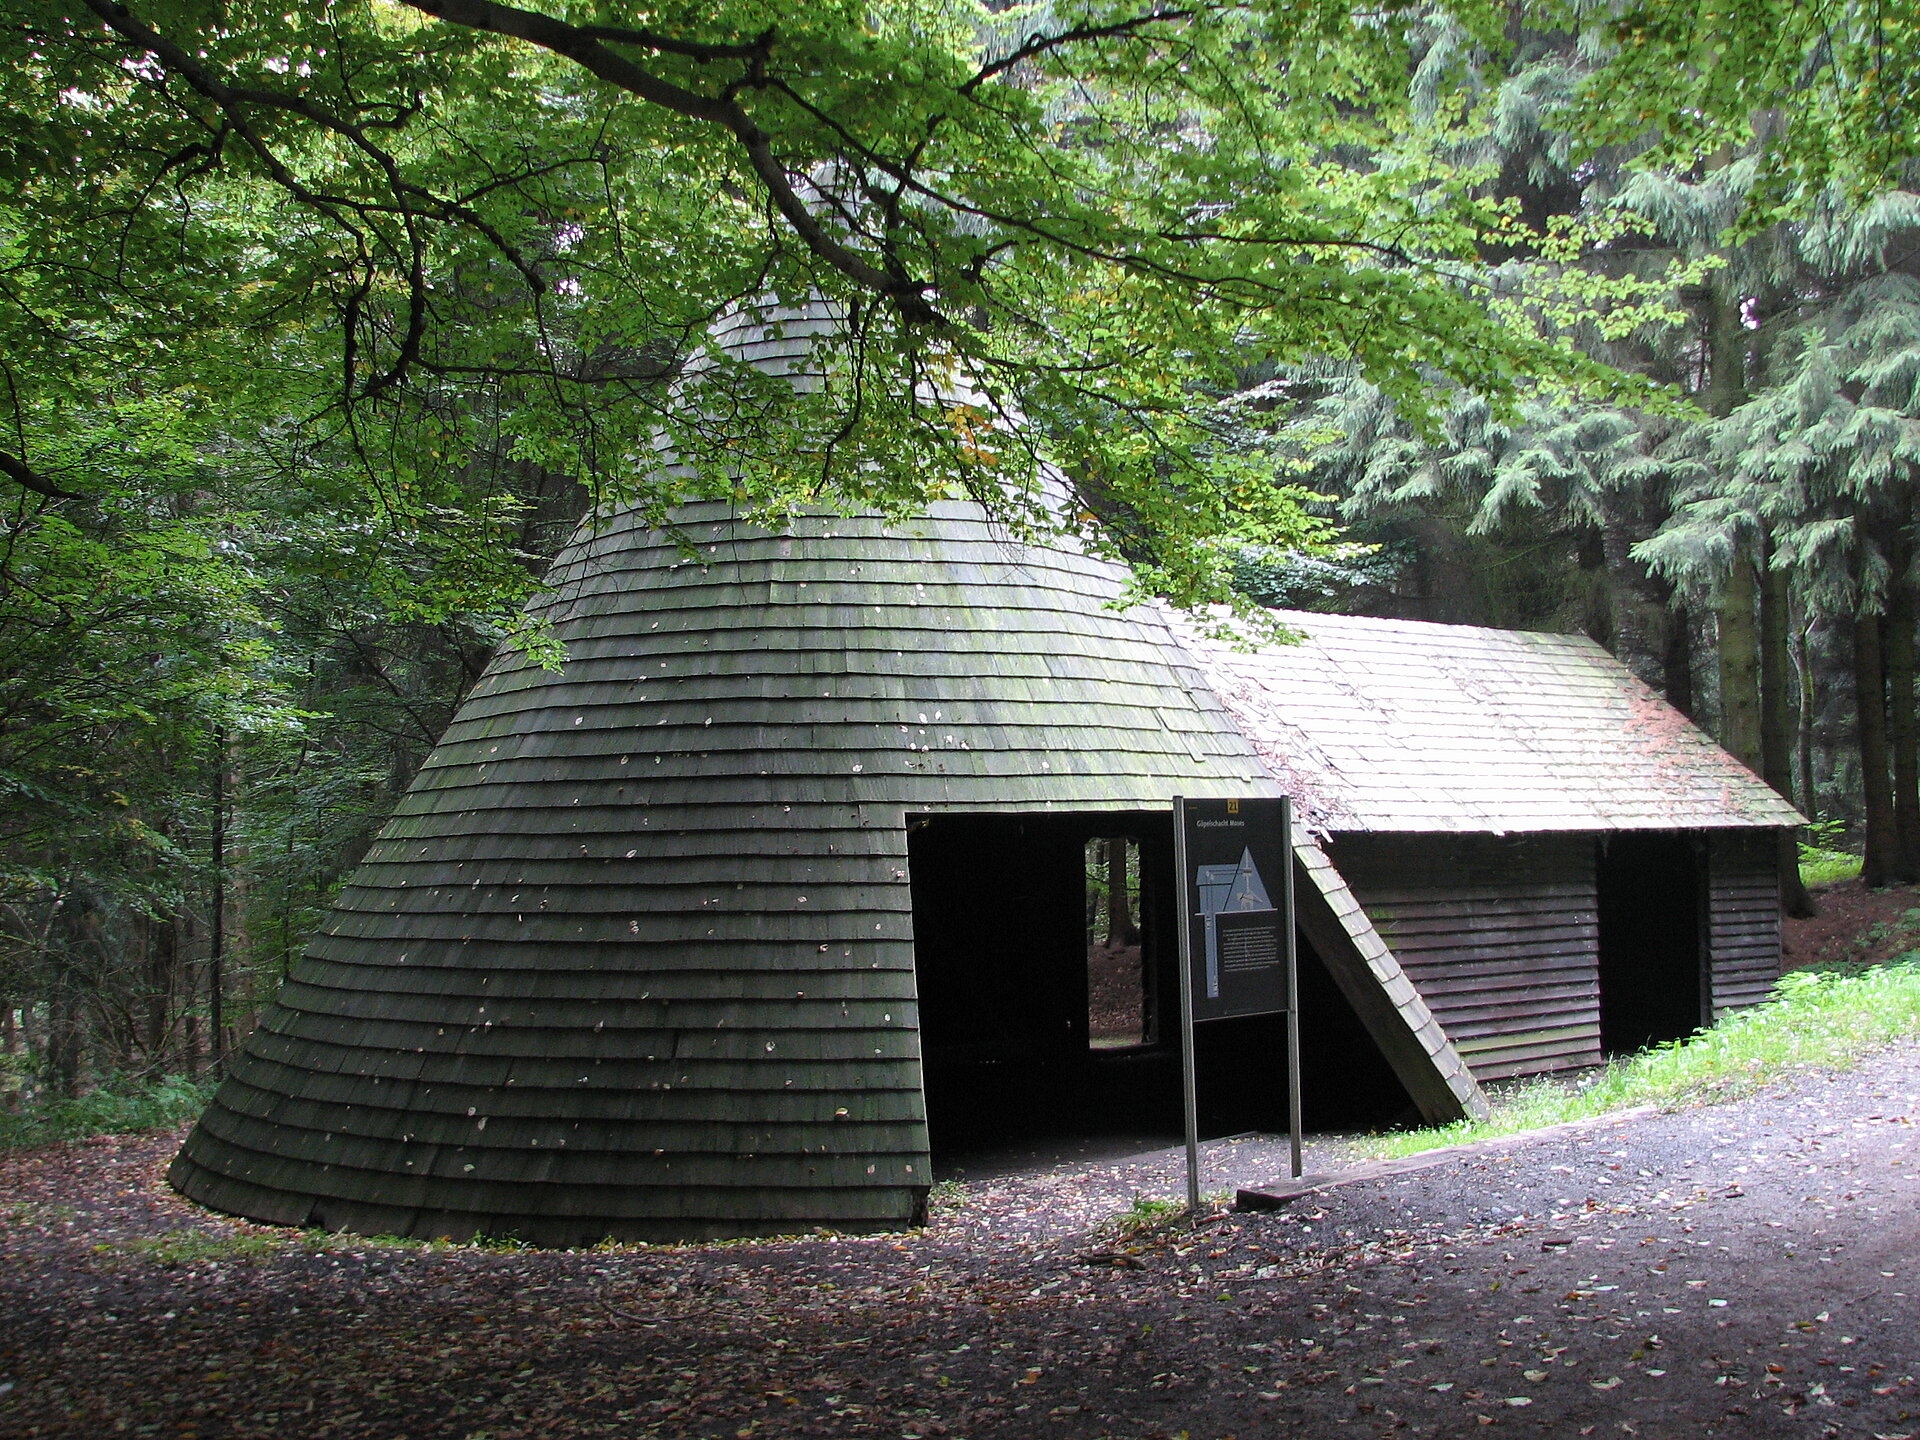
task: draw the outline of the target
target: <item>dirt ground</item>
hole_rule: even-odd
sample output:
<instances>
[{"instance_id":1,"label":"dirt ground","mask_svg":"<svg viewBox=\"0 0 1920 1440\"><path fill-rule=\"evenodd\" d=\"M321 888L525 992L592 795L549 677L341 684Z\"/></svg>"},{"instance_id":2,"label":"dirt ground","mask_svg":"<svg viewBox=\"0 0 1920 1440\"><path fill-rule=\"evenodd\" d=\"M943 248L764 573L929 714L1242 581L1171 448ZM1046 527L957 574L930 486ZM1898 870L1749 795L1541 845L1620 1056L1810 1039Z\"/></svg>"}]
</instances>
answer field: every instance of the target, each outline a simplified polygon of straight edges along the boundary
<instances>
[{"instance_id":1,"label":"dirt ground","mask_svg":"<svg viewBox=\"0 0 1920 1440\"><path fill-rule=\"evenodd\" d=\"M1164 1158L979 1181L941 1196L930 1229L908 1236L550 1253L307 1239L214 1218L166 1192L159 1176L177 1136L145 1136L55 1147L0 1161L0 1437L450 1437L1045 1437L1465 1436L1482 1434L1915 1437L1920 1427L1920 1044L1906 1044L1844 1075L1810 1074L1733 1104L1637 1119L1312 1197L1276 1214L1223 1215L1202 1229L1121 1241L1098 1227L1137 1194L1177 1194L1178 1170Z\"/></svg>"},{"instance_id":2,"label":"dirt ground","mask_svg":"<svg viewBox=\"0 0 1920 1440\"><path fill-rule=\"evenodd\" d=\"M1785 965L1789 969L1820 965L1880 963L1920 946L1920 891L1902 885L1869 891L1857 878L1814 891L1820 914L1804 920L1787 919L1784 924Z\"/></svg>"}]
</instances>

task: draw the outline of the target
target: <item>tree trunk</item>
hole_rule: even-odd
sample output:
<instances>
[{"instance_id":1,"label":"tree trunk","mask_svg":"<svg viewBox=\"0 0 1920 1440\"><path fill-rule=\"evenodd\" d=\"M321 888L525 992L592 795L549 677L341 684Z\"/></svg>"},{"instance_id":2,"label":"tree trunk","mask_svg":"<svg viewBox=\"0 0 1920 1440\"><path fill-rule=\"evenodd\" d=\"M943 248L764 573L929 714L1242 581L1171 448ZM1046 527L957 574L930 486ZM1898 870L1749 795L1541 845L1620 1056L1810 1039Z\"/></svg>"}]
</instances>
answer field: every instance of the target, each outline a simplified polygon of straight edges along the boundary
<instances>
[{"instance_id":1,"label":"tree trunk","mask_svg":"<svg viewBox=\"0 0 1920 1440\"><path fill-rule=\"evenodd\" d=\"M143 936L147 963L142 1069L156 1076L166 1071L166 1048L171 1037L179 956L177 925L172 915L147 917L139 928Z\"/></svg>"},{"instance_id":2,"label":"tree trunk","mask_svg":"<svg viewBox=\"0 0 1920 1440\"><path fill-rule=\"evenodd\" d=\"M1789 803L1794 803L1793 716L1790 695L1791 656L1789 648L1791 597L1790 574L1770 565L1772 547L1770 538L1763 542L1759 584L1759 666L1760 742L1763 778ZM1784 913L1795 918L1811 918L1819 909L1800 876L1797 833L1783 830L1779 839L1779 869Z\"/></svg>"},{"instance_id":3,"label":"tree trunk","mask_svg":"<svg viewBox=\"0 0 1920 1440\"><path fill-rule=\"evenodd\" d=\"M1912 584L1907 577L1911 560L1910 545L1901 534L1889 548L1890 580L1883 628L1887 694L1888 738L1891 760L1893 813L1901 850L1900 869L1907 879L1920 878L1920 726L1915 723L1915 602Z\"/></svg>"},{"instance_id":4,"label":"tree trunk","mask_svg":"<svg viewBox=\"0 0 1920 1440\"><path fill-rule=\"evenodd\" d=\"M1605 567L1603 581L1612 653L1642 678L1652 682L1663 661L1649 614L1646 592L1649 588L1646 567L1631 557L1634 536L1627 525L1616 517L1609 517L1601 530L1601 548Z\"/></svg>"},{"instance_id":5,"label":"tree trunk","mask_svg":"<svg viewBox=\"0 0 1920 1440\"><path fill-rule=\"evenodd\" d=\"M62 980L57 982L47 1002L47 1019L44 1054L44 1071L48 1087L56 1096L72 1096L78 1088L82 1058L82 1041L79 1008L67 984Z\"/></svg>"},{"instance_id":6,"label":"tree trunk","mask_svg":"<svg viewBox=\"0 0 1920 1440\"><path fill-rule=\"evenodd\" d=\"M26 1055L40 1057L43 1064L46 1056L46 1031L47 1009L44 1001L29 999L22 1007L20 1013L21 1039Z\"/></svg>"},{"instance_id":7,"label":"tree trunk","mask_svg":"<svg viewBox=\"0 0 1920 1440\"><path fill-rule=\"evenodd\" d=\"M1720 740L1723 747L1754 772L1763 774L1760 689L1761 658L1759 596L1752 553L1747 544L1739 543L1723 585L1718 614L1718 653L1720 688Z\"/></svg>"},{"instance_id":8,"label":"tree trunk","mask_svg":"<svg viewBox=\"0 0 1920 1440\"><path fill-rule=\"evenodd\" d=\"M1704 312L1707 370L1700 397L1704 406L1714 417L1726 417L1747 400L1746 375L1754 336L1745 323L1742 311L1745 298L1724 269L1714 274L1709 283Z\"/></svg>"},{"instance_id":9,"label":"tree trunk","mask_svg":"<svg viewBox=\"0 0 1920 1440\"><path fill-rule=\"evenodd\" d=\"M1762 545L1762 562L1759 574L1759 730L1762 777L1790 804L1795 800L1793 765L1793 718L1790 645L1791 586L1789 573L1770 564L1772 546L1770 538Z\"/></svg>"},{"instance_id":10,"label":"tree trunk","mask_svg":"<svg viewBox=\"0 0 1920 1440\"><path fill-rule=\"evenodd\" d=\"M1819 819L1814 768L1814 723L1817 695L1810 638L1815 622L1809 616L1804 623L1795 629L1792 652L1799 690L1797 744L1799 779L1797 792L1802 811L1811 818Z\"/></svg>"},{"instance_id":11,"label":"tree trunk","mask_svg":"<svg viewBox=\"0 0 1920 1440\"><path fill-rule=\"evenodd\" d=\"M1122 837L1105 840L1109 919L1107 940L1110 946L1131 946L1139 943L1140 935L1133 915L1128 884L1128 841Z\"/></svg>"},{"instance_id":12,"label":"tree trunk","mask_svg":"<svg viewBox=\"0 0 1920 1440\"><path fill-rule=\"evenodd\" d=\"M212 738L213 758L210 792L210 855L209 938L207 976L209 1011L209 1066L217 1072L226 1053L225 960L227 893L227 770L229 759L225 727L215 725Z\"/></svg>"},{"instance_id":13,"label":"tree trunk","mask_svg":"<svg viewBox=\"0 0 1920 1440\"><path fill-rule=\"evenodd\" d=\"M1881 888L1900 879L1900 851L1888 766L1884 672L1879 616L1859 615L1853 621L1853 654L1865 837L1862 877L1868 887Z\"/></svg>"},{"instance_id":14,"label":"tree trunk","mask_svg":"<svg viewBox=\"0 0 1920 1440\"><path fill-rule=\"evenodd\" d=\"M199 1019L196 1010L188 1008L181 1013L178 1055L182 1073L190 1080L197 1080L200 1074L201 1046Z\"/></svg>"},{"instance_id":15,"label":"tree trunk","mask_svg":"<svg viewBox=\"0 0 1920 1440\"><path fill-rule=\"evenodd\" d=\"M1440 623L1488 624L1483 567L1473 561L1470 544L1452 523L1439 517L1425 516L1412 520L1411 527L1415 537L1417 600L1418 619Z\"/></svg>"},{"instance_id":16,"label":"tree trunk","mask_svg":"<svg viewBox=\"0 0 1920 1440\"><path fill-rule=\"evenodd\" d=\"M1750 539L1737 533L1718 608L1718 642L1720 697L1720 740L1725 749L1758 774L1764 770L1761 742L1759 599L1754 546ZM1743 297L1723 270L1710 279L1703 315L1707 366L1700 395L1706 409L1715 417L1726 417L1746 399L1746 373L1752 339L1742 317Z\"/></svg>"},{"instance_id":17,"label":"tree trunk","mask_svg":"<svg viewBox=\"0 0 1920 1440\"><path fill-rule=\"evenodd\" d=\"M1691 719L1698 719L1693 677L1694 646L1693 641L1693 618L1690 610L1682 601L1669 601L1666 612L1661 654L1664 693L1668 703Z\"/></svg>"}]
</instances>

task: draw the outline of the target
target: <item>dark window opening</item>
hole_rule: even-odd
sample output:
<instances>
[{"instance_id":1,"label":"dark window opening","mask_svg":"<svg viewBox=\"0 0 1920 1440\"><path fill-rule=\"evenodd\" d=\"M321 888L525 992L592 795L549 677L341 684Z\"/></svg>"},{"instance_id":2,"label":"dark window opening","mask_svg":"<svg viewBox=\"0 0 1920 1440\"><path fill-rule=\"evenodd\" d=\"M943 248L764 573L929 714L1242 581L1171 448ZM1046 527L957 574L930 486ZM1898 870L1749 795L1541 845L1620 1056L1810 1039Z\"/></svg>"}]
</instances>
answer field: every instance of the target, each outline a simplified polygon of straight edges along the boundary
<instances>
[{"instance_id":1,"label":"dark window opening","mask_svg":"<svg viewBox=\"0 0 1920 1440\"><path fill-rule=\"evenodd\" d=\"M1084 852L1086 909L1087 1043L1092 1050L1115 1050L1151 1044L1157 1040L1157 1009L1145 962L1144 936L1140 923L1140 846L1137 839L1125 836L1101 836L1086 840Z\"/></svg>"},{"instance_id":2,"label":"dark window opening","mask_svg":"<svg viewBox=\"0 0 1920 1440\"><path fill-rule=\"evenodd\" d=\"M1597 898L1601 1045L1605 1054L1620 1054L1688 1036L1704 1023L1702 870L1694 837L1682 832L1627 832L1603 838L1598 844Z\"/></svg>"}]
</instances>

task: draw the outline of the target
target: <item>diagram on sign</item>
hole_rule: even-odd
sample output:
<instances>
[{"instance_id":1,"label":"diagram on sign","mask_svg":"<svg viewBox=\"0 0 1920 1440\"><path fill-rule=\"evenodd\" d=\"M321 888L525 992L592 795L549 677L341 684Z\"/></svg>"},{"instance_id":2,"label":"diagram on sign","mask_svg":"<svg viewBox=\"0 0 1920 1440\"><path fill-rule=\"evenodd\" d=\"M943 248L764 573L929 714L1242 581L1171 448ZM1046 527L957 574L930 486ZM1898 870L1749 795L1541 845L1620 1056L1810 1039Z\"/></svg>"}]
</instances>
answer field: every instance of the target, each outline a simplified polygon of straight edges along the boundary
<instances>
[{"instance_id":1,"label":"diagram on sign","mask_svg":"<svg viewBox=\"0 0 1920 1440\"><path fill-rule=\"evenodd\" d=\"M1205 931L1205 994L1210 1001L1220 999L1222 969L1261 968L1278 960L1277 946L1252 946L1262 953L1252 954L1249 945L1261 932L1236 929L1223 940L1220 916L1273 912L1274 908L1249 847L1237 863L1205 864L1195 867L1196 884Z\"/></svg>"}]
</instances>

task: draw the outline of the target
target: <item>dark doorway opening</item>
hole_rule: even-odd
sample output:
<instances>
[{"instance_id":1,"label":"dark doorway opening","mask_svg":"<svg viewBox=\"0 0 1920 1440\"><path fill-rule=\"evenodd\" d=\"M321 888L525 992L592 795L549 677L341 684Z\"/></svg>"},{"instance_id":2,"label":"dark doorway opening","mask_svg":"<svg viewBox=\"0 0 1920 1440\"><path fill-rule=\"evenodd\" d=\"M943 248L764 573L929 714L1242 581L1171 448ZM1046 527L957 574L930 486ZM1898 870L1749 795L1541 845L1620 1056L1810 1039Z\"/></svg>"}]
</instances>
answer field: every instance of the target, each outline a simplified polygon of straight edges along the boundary
<instances>
[{"instance_id":1,"label":"dark doorway opening","mask_svg":"<svg viewBox=\"0 0 1920 1440\"><path fill-rule=\"evenodd\" d=\"M1311 1132L1404 1128L1423 1123L1418 1108L1306 937L1298 934L1303 1127Z\"/></svg>"},{"instance_id":2,"label":"dark doorway opening","mask_svg":"<svg viewBox=\"0 0 1920 1440\"><path fill-rule=\"evenodd\" d=\"M1702 867L1695 838L1683 832L1638 832L1605 836L1598 842L1597 895L1601 1045L1610 1056L1685 1037L1704 1024Z\"/></svg>"},{"instance_id":3,"label":"dark doorway opening","mask_svg":"<svg viewBox=\"0 0 1920 1440\"><path fill-rule=\"evenodd\" d=\"M937 1167L996 1152L1082 1140L1090 1153L1132 1154L1178 1137L1181 1127L1177 1054L1161 1015L1173 978L1168 886L1172 840L1170 815L1143 812L1060 815L949 815L909 818L908 841L922 1047L930 1134ZM1114 840L1121 841L1122 916L1116 924L1110 895L1099 894L1092 872L1111 863Z\"/></svg>"},{"instance_id":4,"label":"dark doorway opening","mask_svg":"<svg viewBox=\"0 0 1920 1440\"><path fill-rule=\"evenodd\" d=\"M1180 1091L1177 950L1171 815L1165 811L1042 815L950 815L909 817L909 858L926 1102L936 1173L972 1172L1044 1157L1101 1159L1177 1144L1183 1132ZM1309 946L1301 949L1303 1108L1309 1128L1392 1122L1409 1106L1405 1093ZM1284 1130L1287 1123L1284 1016L1263 1016L1201 1025L1196 1048L1203 1136Z\"/></svg>"}]
</instances>

